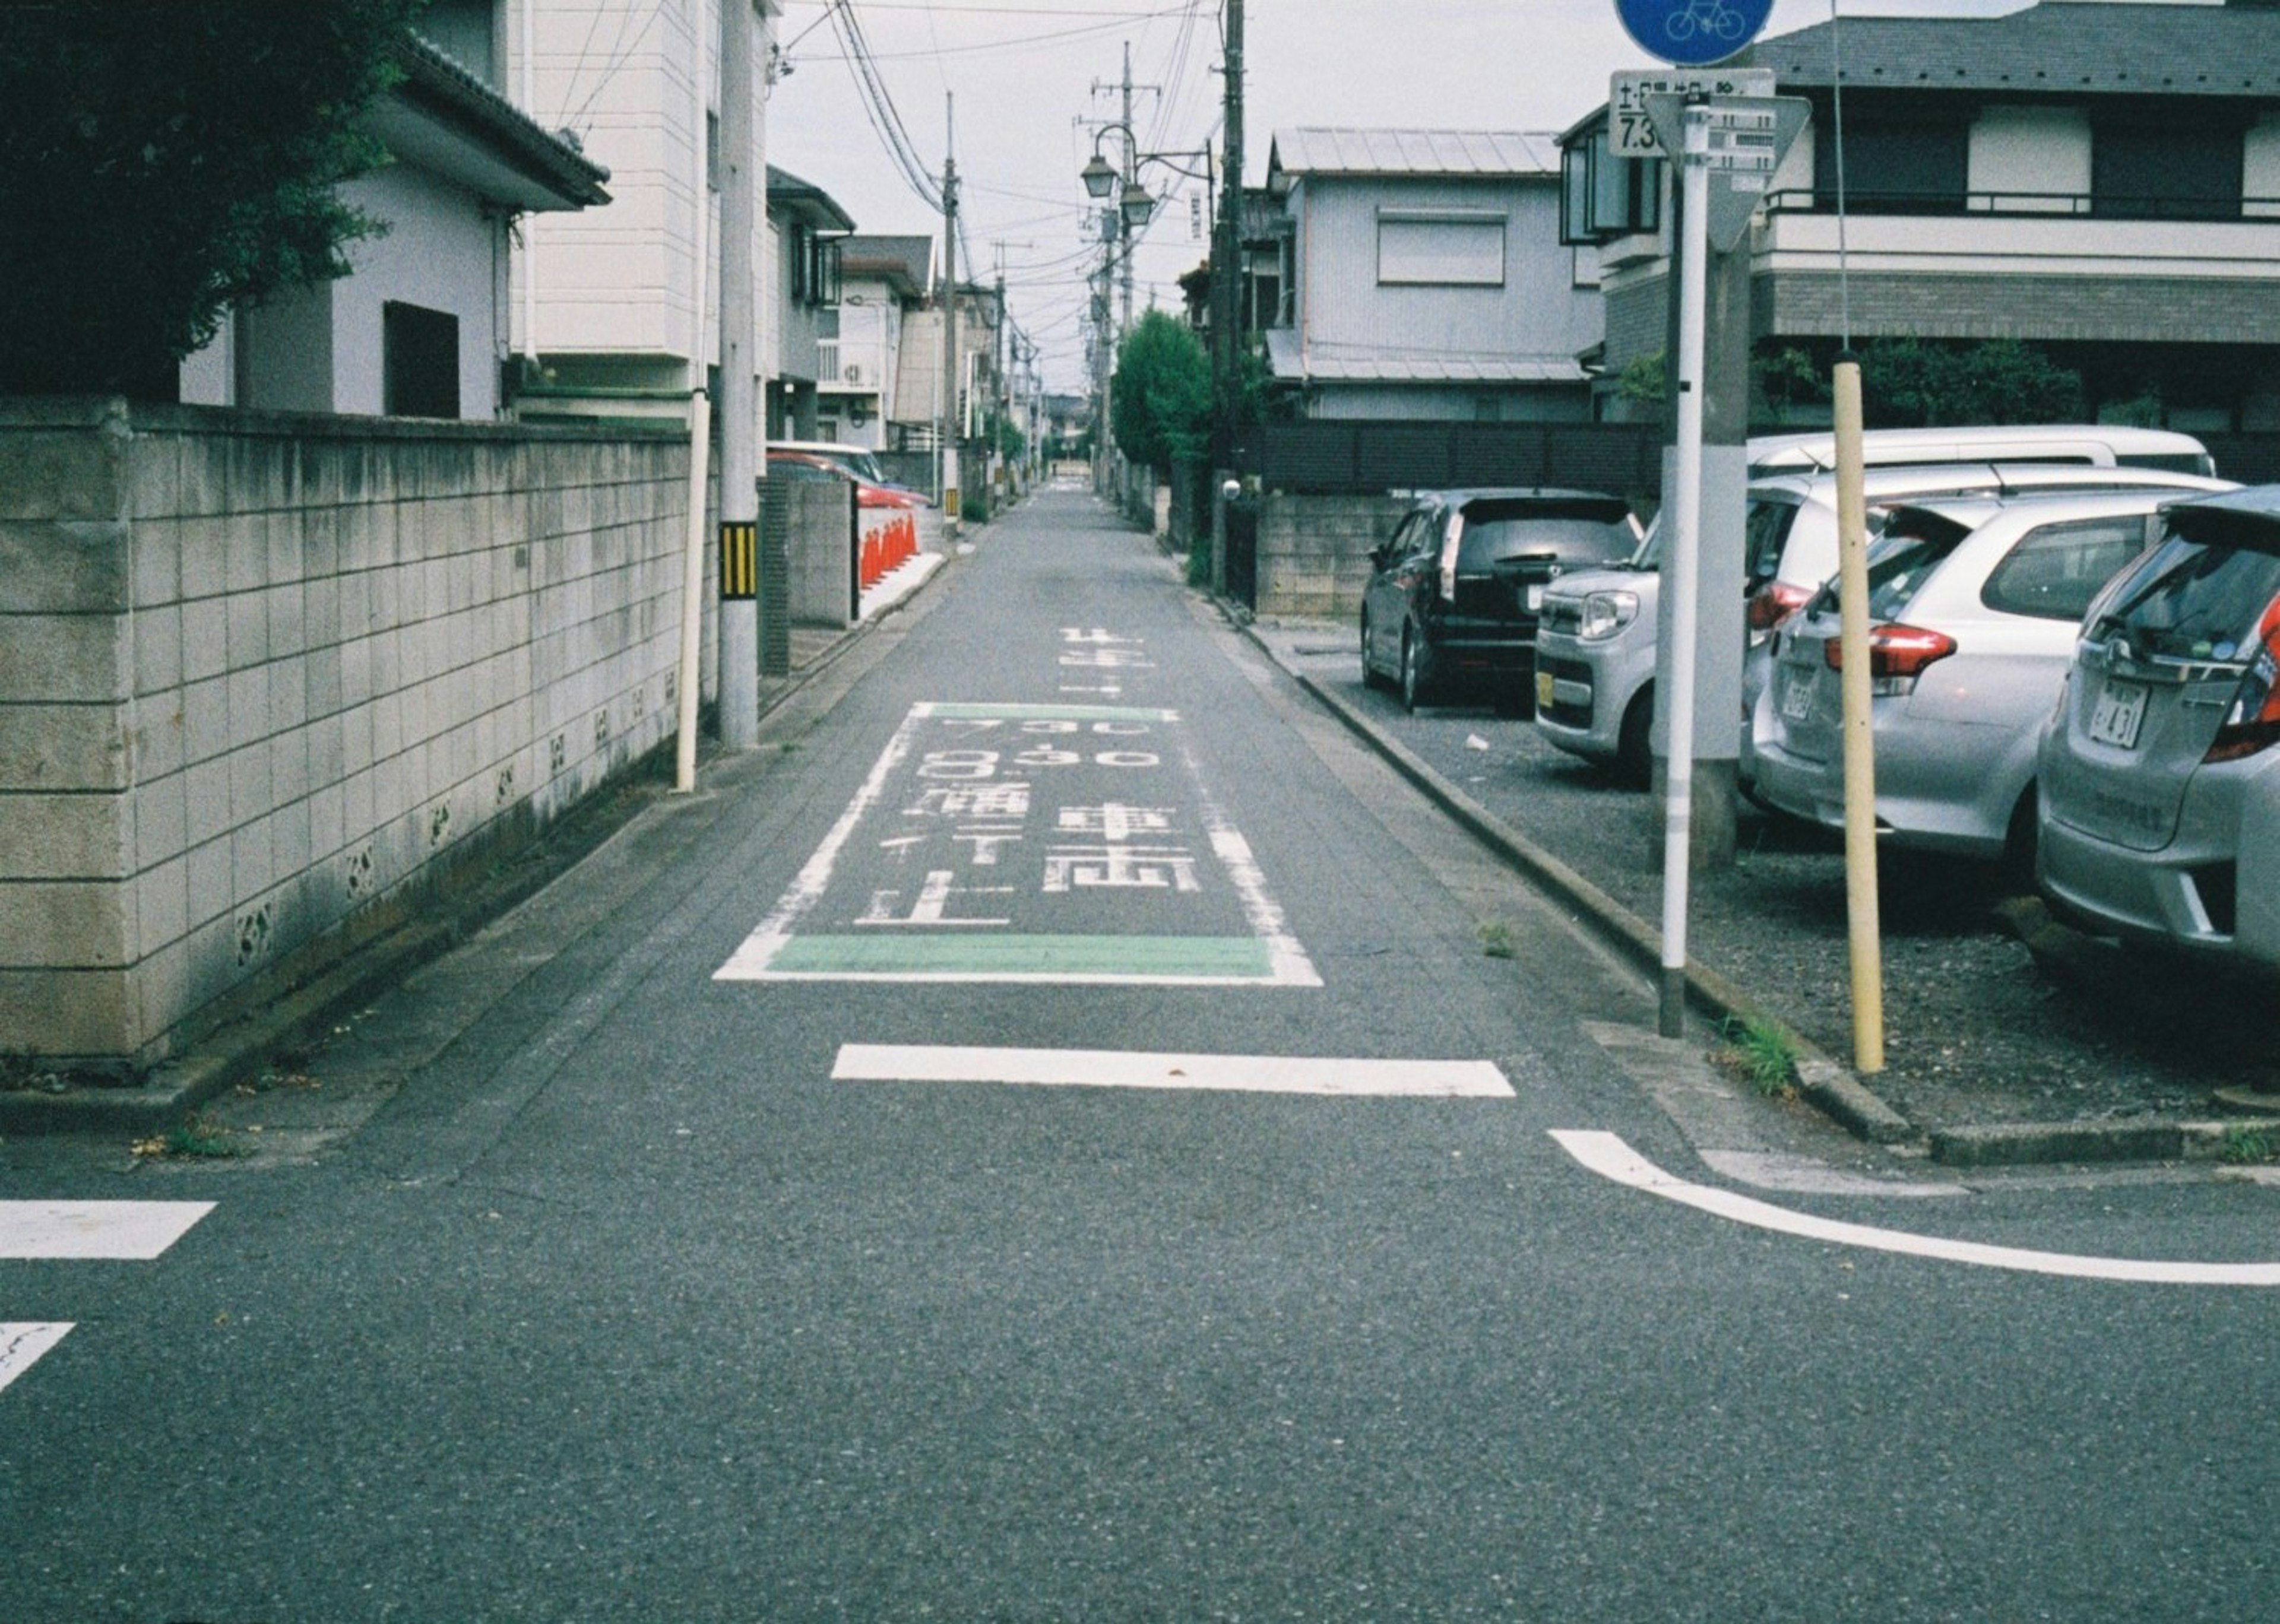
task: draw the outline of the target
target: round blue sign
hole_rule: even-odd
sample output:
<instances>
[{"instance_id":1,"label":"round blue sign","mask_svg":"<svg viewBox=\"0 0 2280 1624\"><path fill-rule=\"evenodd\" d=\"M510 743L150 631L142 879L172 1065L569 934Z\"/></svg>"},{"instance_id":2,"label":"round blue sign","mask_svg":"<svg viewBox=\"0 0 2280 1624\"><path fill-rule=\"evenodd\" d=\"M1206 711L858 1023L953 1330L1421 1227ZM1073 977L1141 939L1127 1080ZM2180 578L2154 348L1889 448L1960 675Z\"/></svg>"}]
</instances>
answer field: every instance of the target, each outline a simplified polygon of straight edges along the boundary
<instances>
[{"instance_id":1,"label":"round blue sign","mask_svg":"<svg viewBox=\"0 0 2280 1624\"><path fill-rule=\"evenodd\" d=\"M1720 62L1743 50L1764 27L1771 12L1772 0L1615 0L1620 20L1633 40L1652 56L1675 65L1699 66Z\"/></svg>"}]
</instances>

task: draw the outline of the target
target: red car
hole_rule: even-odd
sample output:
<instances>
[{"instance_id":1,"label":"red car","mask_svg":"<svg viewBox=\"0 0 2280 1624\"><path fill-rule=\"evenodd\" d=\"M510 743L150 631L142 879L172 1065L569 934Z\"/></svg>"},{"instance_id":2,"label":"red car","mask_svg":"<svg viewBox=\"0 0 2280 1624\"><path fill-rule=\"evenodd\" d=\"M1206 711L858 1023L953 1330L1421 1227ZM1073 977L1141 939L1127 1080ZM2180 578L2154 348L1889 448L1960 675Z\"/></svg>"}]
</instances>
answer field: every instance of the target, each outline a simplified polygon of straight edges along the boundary
<instances>
[{"instance_id":1,"label":"red car","mask_svg":"<svg viewBox=\"0 0 2280 1624\"><path fill-rule=\"evenodd\" d=\"M814 481L832 481L851 482L855 486L858 505L862 508L906 510L924 506L923 501L912 495L867 481L843 466L821 456L801 451L771 449L766 456L770 478Z\"/></svg>"}]
</instances>

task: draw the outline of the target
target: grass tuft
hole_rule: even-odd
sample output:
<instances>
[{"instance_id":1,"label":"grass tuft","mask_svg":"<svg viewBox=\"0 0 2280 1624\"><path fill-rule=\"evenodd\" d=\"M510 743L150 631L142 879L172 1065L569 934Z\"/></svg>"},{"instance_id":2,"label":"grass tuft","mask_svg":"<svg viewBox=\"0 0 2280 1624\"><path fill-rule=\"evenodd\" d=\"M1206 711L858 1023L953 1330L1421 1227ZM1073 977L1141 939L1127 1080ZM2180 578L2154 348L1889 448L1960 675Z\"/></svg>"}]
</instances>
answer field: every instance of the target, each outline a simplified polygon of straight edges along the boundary
<instances>
[{"instance_id":1,"label":"grass tuft","mask_svg":"<svg viewBox=\"0 0 2280 1624\"><path fill-rule=\"evenodd\" d=\"M1512 959L1516 956L1516 947L1510 925L1499 920L1482 922L1477 927L1476 934L1484 955L1491 958Z\"/></svg>"},{"instance_id":2,"label":"grass tuft","mask_svg":"<svg viewBox=\"0 0 2280 1624\"><path fill-rule=\"evenodd\" d=\"M1728 1016L1720 1028L1727 1045L1714 1057L1717 1062L1748 1082L1761 1097L1791 1098L1797 1095L1799 1041L1794 1034L1777 1022L1758 1016Z\"/></svg>"}]
</instances>

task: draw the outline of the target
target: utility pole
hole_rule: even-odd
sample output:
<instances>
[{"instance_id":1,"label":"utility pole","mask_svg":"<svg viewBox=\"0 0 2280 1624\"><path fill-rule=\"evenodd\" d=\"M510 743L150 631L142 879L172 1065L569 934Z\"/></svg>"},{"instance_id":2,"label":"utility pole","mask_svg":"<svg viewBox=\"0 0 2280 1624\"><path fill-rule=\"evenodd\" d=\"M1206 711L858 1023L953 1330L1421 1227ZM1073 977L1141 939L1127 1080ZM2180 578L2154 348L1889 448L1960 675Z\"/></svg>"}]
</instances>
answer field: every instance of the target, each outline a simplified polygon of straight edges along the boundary
<instances>
[{"instance_id":1,"label":"utility pole","mask_svg":"<svg viewBox=\"0 0 2280 1624\"><path fill-rule=\"evenodd\" d=\"M1211 583L1217 591L1226 591L1227 535L1224 489L1229 471L1215 465L1232 460L1236 390L1244 349L1242 330L1243 313L1244 41L1244 0L1227 0L1223 65L1223 160L1221 167L1221 212L1214 250L1213 346L1214 366L1214 466L1213 476L1213 536Z\"/></svg>"},{"instance_id":2,"label":"utility pole","mask_svg":"<svg viewBox=\"0 0 2280 1624\"><path fill-rule=\"evenodd\" d=\"M753 10L751 0L726 0L721 8L720 429L722 450L720 489L721 592L719 714L722 743L733 750L752 750L759 741L759 470L755 348L757 308L753 250L759 212L754 81Z\"/></svg>"},{"instance_id":3,"label":"utility pole","mask_svg":"<svg viewBox=\"0 0 2280 1624\"><path fill-rule=\"evenodd\" d=\"M1123 67L1121 83L1121 120L1126 137L1125 189L1127 192L1137 183L1137 142L1132 122L1134 87L1131 72L1130 45L1128 40L1123 46ZM1121 320L1120 332L1128 335L1132 327L1135 279L1134 233L1119 211L1117 216L1121 253Z\"/></svg>"},{"instance_id":4,"label":"utility pole","mask_svg":"<svg viewBox=\"0 0 2280 1624\"><path fill-rule=\"evenodd\" d=\"M946 94L946 146L942 191L944 226L944 271L942 308L944 321L943 381L940 407L942 472L939 487L947 531L954 535L959 527L960 495L959 380L957 239L957 184L954 155L954 96Z\"/></svg>"}]
</instances>

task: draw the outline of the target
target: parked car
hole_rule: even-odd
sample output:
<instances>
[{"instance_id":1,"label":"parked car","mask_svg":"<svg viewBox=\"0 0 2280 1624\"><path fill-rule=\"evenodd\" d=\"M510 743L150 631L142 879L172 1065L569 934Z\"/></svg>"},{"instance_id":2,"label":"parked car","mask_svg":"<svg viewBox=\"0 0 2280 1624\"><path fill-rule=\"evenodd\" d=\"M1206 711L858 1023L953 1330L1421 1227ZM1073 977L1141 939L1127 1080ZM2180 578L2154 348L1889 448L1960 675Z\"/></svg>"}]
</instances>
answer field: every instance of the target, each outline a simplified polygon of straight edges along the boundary
<instances>
[{"instance_id":1,"label":"parked car","mask_svg":"<svg viewBox=\"0 0 2280 1624\"><path fill-rule=\"evenodd\" d=\"M1575 489L1515 489L1445 491L1417 497L1389 540L1375 550L1360 617L1360 645L1365 681L1396 685L1406 708L1467 687L1490 696L1501 708L1523 709L1530 693L1538 615L1546 587L1565 571L1603 565L1632 553L1643 534L1627 503L1616 496Z\"/></svg>"},{"instance_id":2,"label":"parked car","mask_svg":"<svg viewBox=\"0 0 2280 1624\"><path fill-rule=\"evenodd\" d=\"M2037 873L2041 888L2062 912L2104 930L2270 974L2280 974L2280 487L2267 486L2178 504L2168 512L2166 537L2093 604L2040 750L2042 795Z\"/></svg>"},{"instance_id":3,"label":"parked car","mask_svg":"<svg viewBox=\"0 0 2280 1624\"><path fill-rule=\"evenodd\" d=\"M924 505L923 499L914 494L869 481L834 460L814 453L772 446L767 451L767 471L769 478L812 481L843 481L853 484L859 506L866 508L909 509Z\"/></svg>"},{"instance_id":4,"label":"parked car","mask_svg":"<svg viewBox=\"0 0 2280 1624\"><path fill-rule=\"evenodd\" d=\"M2025 863L2036 841L2036 750L2070 661L2082 619L2108 581L2147 550L2173 492L1963 498L1895 509L1869 555L1868 612L1876 827L1889 844ZM1835 829L1845 826L1840 620L1835 587L1828 587L1773 637L1773 679L1756 700L1753 797L1768 806Z\"/></svg>"},{"instance_id":5,"label":"parked car","mask_svg":"<svg viewBox=\"0 0 2280 1624\"><path fill-rule=\"evenodd\" d=\"M855 479L882 489L916 498L920 504L931 505L930 494L890 478L874 450L837 442L776 441L771 443L769 450L794 452L828 462L850 473Z\"/></svg>"},{"instance_id":6,"label":"parked car","mask_svg":"<svg viewBox=\"0 0 2280 1624\"><path fill-rule=\"evenodd\" d=\"M2191 435L2112 424L1977 427L1876 430L1864 436L1864 459L1869 466L1984 460L2019 463L2037 462L2135 467L2214 477L2217 471L2204 444ZM1833 433L1824 431L1752 437L1747 449L1751 474L1829 470L1835 466Z\"/></svg>"},{"instance_id":7,"label":"parked car","mask_svg":"<svg viewBox=\"0 0 2280 1624\"><path fill-rule=\"evenodd\" d=\"M1537 725L1550 743L1587 759L1611 762L1634 783L1647 781L1657 647L1660 553L1659 529L1629 566L1565 576L1547 592L1539 631L1537 671ZM1838 559L1835 477L1831 472L1783 474L1753 480L1748 488L1745 523L1745 617L1750 647L1756 650L1782 620L1806 602L1837 570ZM2052 490L2165 489L2208 491L2232 488L2223 481L2191 475L2090 465L1968 463L1928 466L1887 466L1868 469L1864 481L1872 536L1893 503L1953 496ZM1768 666L1755 652L1745 672L1744 717L1749 716ZM1745 731L1743 752L1745 774L1752 743Z\"/></svg>"}]
</instances>

